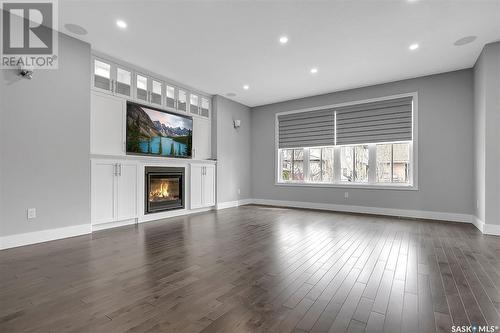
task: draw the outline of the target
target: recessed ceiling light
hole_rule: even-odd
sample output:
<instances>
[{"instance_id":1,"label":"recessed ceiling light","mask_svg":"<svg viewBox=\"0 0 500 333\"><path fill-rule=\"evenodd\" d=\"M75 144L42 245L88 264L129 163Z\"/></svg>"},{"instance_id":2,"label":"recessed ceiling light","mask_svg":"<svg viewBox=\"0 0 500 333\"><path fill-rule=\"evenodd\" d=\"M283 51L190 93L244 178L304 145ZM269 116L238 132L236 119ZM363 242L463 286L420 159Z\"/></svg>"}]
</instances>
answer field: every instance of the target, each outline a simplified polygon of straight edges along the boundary
<instances>
[{"instance_id":1,"label":"recessed ceiling light","mask_svg":"<svg viewBox=\"0 0 500 333\"><path fill-rule=\"evenodd\" d=\"M124 29L127 28L127 23L125 21L121 20L117 20L116 23L116 25L120 28Z\"/></svg>"},{"instance_id":2,"label":"recessed ceiling light","mask_svg":"<svg viewBox=\"0 0 500 333\"><path fill-rule=\"evenodd\" d=\"M413 51L419 48L419 44L418 43L414 43L409 46L409 50L412 50Z\"/></svg>"},{"instance_id":3,"label":"recessed ceiling light","mask_svg":"<svg viewBox=\"0 0 500 333\"><path fill-rule=\"evenodd\" d=\"M249 88L249 85L244 85L243 88L245 90L249 90L250 86Z\"/></svg>"},{"instance_id":4,"label":"recessed ceiling light","mask_svg":"<svg viewBox=\"0 0 500 333\"><path fill-rule=\"evenodd\" d=\"M456 46L460 46L465 45L471 43L476 40L477 36L469 36L458 39L454 44Z\"/></svg>"},{"instance_id":5,"label":"recessed ceiling light","mask_svg":"<svg viewBox=\"0 0 500 333\"><path fill-rule=\"evenodd\" d=\"M316 74L318 71L318 69L316 68L311 68L310 73L312 74Z\"/></svg>"},{"instance_id":6,"label":"recessed ceiling light","mask_svg":"<svg viewBox=\"0 0 500 333\"><path fill-rule=\"evenodd\" d=\"M288 37L286 36L281 36L279 40L279 42L283 45L287 43L288 41Z\"/></svg>"}]
</instances>

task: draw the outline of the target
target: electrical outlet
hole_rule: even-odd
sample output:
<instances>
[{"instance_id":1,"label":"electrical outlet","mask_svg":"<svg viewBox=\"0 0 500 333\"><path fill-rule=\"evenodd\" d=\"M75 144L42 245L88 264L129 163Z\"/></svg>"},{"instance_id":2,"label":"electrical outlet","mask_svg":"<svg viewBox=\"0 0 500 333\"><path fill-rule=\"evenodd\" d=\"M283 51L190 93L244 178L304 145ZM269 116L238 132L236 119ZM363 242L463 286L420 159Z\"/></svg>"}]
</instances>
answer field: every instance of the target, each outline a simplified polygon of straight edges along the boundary
<instances>
[{"instance_id":1,"label":"electrical outlet","mask_svg":"<svg viewBox=\"0 0 500 333\"><path fill-rule=\"evenodd\" d=\"M239 196L241 194L241 190L238 188L237 192Z\"/></svg>"},{"instance_id":2,"label":"electrical outlet","mask_svg":"<svg viewBox=\"0 0 500 333\"><path fill-rule=\"evenodd\" d=\"M350 193L346 192L344 194L344 199L347 200L348 200L349 196L349 194Z\"/></svg>"},{"instance_id":3,"label":"electrical outlet","mask_svg":"<svg viewBox=\"0 0 500 333\"><path fill-rule=\"evenodd\" d=\"M27 217L28 219L32 219L36 218L36 208L28 208L27 211Z\"/></svg>"}]
</instances>

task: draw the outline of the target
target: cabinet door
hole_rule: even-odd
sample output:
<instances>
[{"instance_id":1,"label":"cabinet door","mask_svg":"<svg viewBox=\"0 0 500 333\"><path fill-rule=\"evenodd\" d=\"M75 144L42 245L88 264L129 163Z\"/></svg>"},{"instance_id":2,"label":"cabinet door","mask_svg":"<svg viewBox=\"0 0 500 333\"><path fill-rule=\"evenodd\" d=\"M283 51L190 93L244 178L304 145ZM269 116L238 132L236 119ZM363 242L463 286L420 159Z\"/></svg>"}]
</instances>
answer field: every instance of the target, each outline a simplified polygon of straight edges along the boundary
<instances>
[{"instance_id":1,"label":"cabinet door","mask_svg":"<svg viewBox=\"0 0 500 333\"><path fill-rule=\"evenodd\" d=\"M202 186L203 178L202 180L203 175L202 174L203 166L199 165L191 165L190 190L190 201L191 199L190 205L191 209L195 209L203 207L203 199Z\"/></svg>"},{"instance_id":2,"label":"cabinet door","mask_svg":"<svg viewBox=\"0 0 500 333\"><path fill-rule=\"evenodd\" d=\"M187 95L186 91L182 90L183 89L178 89L177 94L177 109L181 111L187 111Z\"/></svg>"},{"instance_id":3,"label":"cabinet door","mask_svg":"<svg viewBox=\"0 0 500 333\"><path fill-rule=\"evenodd\" d=\"M175 87L167 85L166 88L166 106L171 108L175 108L176 106Z\"/></svg>"},{"instance_id":4,"label":"cabinet door","mask_svg":"<svg viewBox=\"0 0 500 333\"><path fill-rule=\"evenodd\" d=\"M203 179L203 205L206 207L215 206L215 165L208 165L203 168L205 168Z\"/></svg>"},{"instance_id":5,"label":"cabinet door","mask_svg":"<svg viewBox=\"0 0 500 333\"><path fill-rule=\"evenodd\" d=\"M120 67L114 67L115 74L116 78L114 80L114 85L113 89L115 94L127 97L131 97L132 88L131 90L132 84L132 72L128 70L124 69Z\"/></svg>"},{"instance_id":6,"label":"cabinet door","mask_svg":"<svg viewBox=\"0 0 500 333\"><path fill-rule=\"evenodd\" d=\"M146 102L149 102L148 80L149 79L145 76L138 74L136 74L136 95L135 93L136 99Z\"/></svg>"},{"instance_id":7,"label":"cabinet door","mask_svg":"<svg viewBox=\"0 0 500 333\"><path fill-rule=\"evenodd\" d=\"M110 161L104 161L102 162L93 162L91 172L91 216L92 224L106 223L111 222L114 220L116 206L115 208L115 164Z\"/></svg>"},{"instance_id":8,"label":"cabinet door","mask_svg":"<svg viewBox=\"0 0 500 333\"><path fill-rule=\"evenodd\" d=\"M124 127L125 101L121 99L96 92L91 92L91 154L124 155Z\"/></svg>"},{"instance_id":9,"label":"cabinet door","mask_svg":"<svg viewBox=\"0 0 500 333\"><path fill-rule=\"evenodd\" d=\"M122 164L118 164L117 179L117 209L116 220L120 220L131 219L137 217L137 195L138 191L137 186L137 164Z\"/></svg>"},{"instance_id":10,"label":"cabinet door","mask_svg":"<svg viewBox=\"0 0 500 333\"><path fill-rule=\"evenodd\" d=\"M197 117L193 117L193 158L198 159L206 159L211 158L211 124L209 120Z\"/></svg>"},{"instance_id":11,"label":"cabinet door","mask_svg":"<svg viewBox=\"0 0 500 333\"><path fill-rule=\"evenodd\" d=\"M97 89L102 91L112 93L112 75L111 64L102 60L94 58L93 61L93 89Z\"/></svg>"},{"instance_id":12,"label":"cabinet door","mask_svg":"<svg viewBox=\"0 0 500 333\"><path fill-rule=\"evenodd\" d=\"M199 113L199 99L198 95L191 93L189 98L190 102L189 109L191 114L195 114L198 115Z\"/></svg>"},{"instance_id":13,"label":"cabinet door","mask_svg":"<svg viewBox=\"0 0 500 333\"><path fill-rule=\"evenodd\" d=\"M208 98L202 97L201 100L201 110L200 115L206 118L209 118L210 116L210 101Z\"/></svg>"},{"instance_id":14,"label":"cabinet door","mask_svg":"<svg viewBox=\"0 0 500 333\"><path fill-rule=\"evenodd\" d=\"M151 86L150 101L153 105L154 104L162 106L163 94L163 84L160 80L151 79Z\"/></svg>"}]
</instances>

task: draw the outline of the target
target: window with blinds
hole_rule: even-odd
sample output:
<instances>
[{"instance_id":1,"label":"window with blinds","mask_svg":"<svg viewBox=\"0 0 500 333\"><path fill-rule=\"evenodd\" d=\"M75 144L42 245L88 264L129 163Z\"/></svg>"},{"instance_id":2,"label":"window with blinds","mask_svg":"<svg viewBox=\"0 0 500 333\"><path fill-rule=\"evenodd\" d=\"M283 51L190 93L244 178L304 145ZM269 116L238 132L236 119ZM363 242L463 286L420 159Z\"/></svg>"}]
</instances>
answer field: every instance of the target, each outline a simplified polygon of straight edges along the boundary
<instances>
[{"instance_id":1,"label":"window with blinds","mask_svg":"<svg viewBox=\"0 0 500 333\"><path fill-rule=\"evenodd\" d=\"M304 111L277 115L278 166L278 180L284 182L314 183L318 182L330 184L359 183L367 185L381 185L413 186L413 127L414 111L413 106L415 93L409 96L348 105L326 107L322 110ZM323 169L317 167L325 165L326 176L322 175ZM300 161L294 157L299 152L301 157ZM317 155L325 149L330 153Z\"/></svg>"}]
</instances>

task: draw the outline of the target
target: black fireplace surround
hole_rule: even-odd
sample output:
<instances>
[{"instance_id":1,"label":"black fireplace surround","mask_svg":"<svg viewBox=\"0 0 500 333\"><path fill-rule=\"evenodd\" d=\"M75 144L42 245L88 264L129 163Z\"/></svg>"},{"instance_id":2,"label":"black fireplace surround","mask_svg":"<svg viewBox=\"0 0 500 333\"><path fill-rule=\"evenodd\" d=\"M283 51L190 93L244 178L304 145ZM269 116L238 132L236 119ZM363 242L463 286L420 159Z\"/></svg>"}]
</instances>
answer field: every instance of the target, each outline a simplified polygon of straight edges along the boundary
<instances>
[{"instance_id":1,"label":"black fireplace surround","mask_svg":"<svg viewBox=\"0 0 500 333\"><path fill-rule=\"evenodd\" d=\"M183 209L185 200L184 195L184 181L185 169L181 167L173 167L145 166L145 214L155 213L177 209Z\"/></svg>"}]
</instances>

